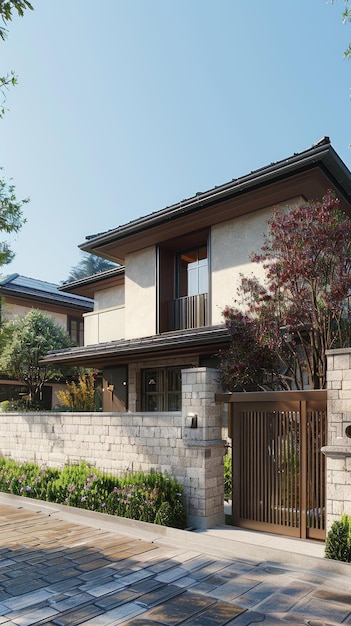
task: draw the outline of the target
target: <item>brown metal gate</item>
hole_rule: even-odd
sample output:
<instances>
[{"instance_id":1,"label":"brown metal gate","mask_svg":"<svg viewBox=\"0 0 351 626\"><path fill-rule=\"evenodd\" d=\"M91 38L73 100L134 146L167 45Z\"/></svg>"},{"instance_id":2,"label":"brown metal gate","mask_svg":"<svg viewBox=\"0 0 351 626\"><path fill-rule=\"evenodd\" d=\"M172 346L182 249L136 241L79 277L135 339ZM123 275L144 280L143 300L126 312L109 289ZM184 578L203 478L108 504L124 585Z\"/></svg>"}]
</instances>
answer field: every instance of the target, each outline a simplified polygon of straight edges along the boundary
<instances>
[{"instance_id":1,"label":"brown metal gate","mask_svg":"<svg viewBox=\"0 0 351 626\"><path fill-rule=\"evenodd\" d=\"M313 391L308 392L285 392L232 394L231 399L231 433L233 444L233 480L232 513L233 525L303 538L325 539L325 458L320 449L326 444L326 391Z\"/></svg>"}]
</instances>

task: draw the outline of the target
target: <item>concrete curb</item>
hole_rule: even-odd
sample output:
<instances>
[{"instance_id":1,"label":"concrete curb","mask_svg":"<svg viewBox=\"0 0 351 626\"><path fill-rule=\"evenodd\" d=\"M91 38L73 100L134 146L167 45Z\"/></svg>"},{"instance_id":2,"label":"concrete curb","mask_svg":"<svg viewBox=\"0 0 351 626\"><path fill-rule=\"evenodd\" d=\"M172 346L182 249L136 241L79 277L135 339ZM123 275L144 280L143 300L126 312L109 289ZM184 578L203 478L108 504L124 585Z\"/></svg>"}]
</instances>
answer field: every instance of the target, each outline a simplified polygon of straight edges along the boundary
<instances>
[{"instance_id":1,"label":"concrete curb","mask_svg":"<svg viewBox=\"0 0 351 626\"><path fill-rule=\"evenodd\" d=\"M256 538L260 534L233 528L233 535L230 537L231 527L220 527L216 529L188 531L153 524L67 506L28 498L0 492L0 504L39 513L68 522L117 533L160 545L167 545L183 549L198 551L219 558L237 558L253 560L257 562L284 563L308 570L324 571L345 576L351 576L351 564L331 560L308 554L308 545L315 546L315 542L306 541L298 539L289 540L289 549L283 549L257 543ZM241 541L233 538L234 532L239 530L244 533L245 541ZM269 535L270 540L279 545L280 538L275 535ZM221 536L221 531L225 531L225 537Z\"/></svg>"}]
</instances>

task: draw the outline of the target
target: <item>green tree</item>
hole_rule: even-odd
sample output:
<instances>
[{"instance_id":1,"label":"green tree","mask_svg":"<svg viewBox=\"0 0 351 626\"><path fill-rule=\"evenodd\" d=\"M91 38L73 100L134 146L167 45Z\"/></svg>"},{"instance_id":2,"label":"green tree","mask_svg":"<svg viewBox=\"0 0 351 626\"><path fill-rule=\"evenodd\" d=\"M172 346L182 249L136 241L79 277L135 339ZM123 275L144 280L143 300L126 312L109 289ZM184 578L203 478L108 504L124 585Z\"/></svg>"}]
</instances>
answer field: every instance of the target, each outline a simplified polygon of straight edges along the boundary
<instances>
[{"instance_id":1,"label":"green tree","mask_svg":"<svg viewBox=\"0 0 351 626\"><path fill-rule=\"evenodd\" d=\"M22 210L23 205L29 201L28 199L18 201L15 194L15 188L13 184L8 184L0 174L0 231L7 233L18 232L21 227L25 222ZM0 26L0 39L5 40L8 32L5 27L8 22L12 20L13 12L17 12L22 17L25 9L33 9L32 5L26 0L0 0L0 18L5 26ZM13 86L17 83L17 79L13 71L0 75L0 118L2 118L5 112L6 92L9 86ZM8 263L12 260L14 255L9 246L5 241L0 244L0 266Z\"/></svg>"},{"instance_id":2,"label":"green tree","mask_svg":"<svg viewBox=\"0 0 351 626\"><path fill-rule=\"evenodd\" d=\"M0 0L0 17L4 26L0 26L0 39L4 41L8 35L8 31L6 27L9 21L11 21L14 13L21 17L24 15L24 11L27 9L33 10L33 7L28 0ZM4 105L6 101L6 93L9 86L15 86L17 83L17 78L14 72L10 71L0 76L0 93L2 97L2 101L0 107L0 117L2 117L5 111Z\"/></svg>"},{"instance_id":3,"label":"green tree","mask_svg":"<svg viewBox=\"0 0 351 626\"><path fill-rule=\"evenodd\" d=\"M223 313L232 341L229 350L221 352L220 368L224 384L230 389L246 389L248 384L263 388L306 388L318 389L326 387L326 350L350 345L350 326L349 295L351 291L351 219L340 210L339 200L329 191L321 200L291 207L287 210L275 209L268 223L269 228L261 252L252 254L251 260L265 269L266 277L263 283L253 276L242 278L235 307L226 307Z\"/></svg>"},{"instance_id":4,"label":"green tree","mask_svg":"<svg viewBox=\"0 0 351 626\"><path fill-rule=\"evenodd\" d=\"M26 221L24 217L22 208L29 200L28 198L21 201L18 201L15 194L15 188L13 184L8 184L0 174L0 232L9 234L14 232L17 233ZM14 254L9 245L8 242L4 241L0 243L0 266L9 263L13 259Z\"/></svg>"},{"instance_id":5,"label":"green tree","mask_svg":"<svg viewBox=\"0 0 351 626\"><path fill-rule=\"evenodd\" d=\"M349 4L349 0L344 0L344 9L342 13L342 18L343 24L347 24L347 23L351 22L351 9ZM351 44L350 42L344 53L345 58L350 58L351 56ZM329 0L329 1L333 5L335 0Z\"/></svg>"},{"instance_id":6,"label":"green tree","mask_svg":"<svg viewBox=\"0 0 351 626\"><path fill-rule=\"evenodd\" d=\"M72 268L68 277L65 282L71 282L100 273L113 268L117 266L115 264L107 260L92 254L83 252L82 257L78 265Z\"/></svg>"},{"instance_id":7,"label":"green tree","mask_svg":"<svg viewBox=\"0 0 351 626\"><path fill-rule=\"evenodd\" d=\"M28 403L30 407L40 406L43 385L50 381L60 381L64 375L63 371L46 364L40 364L41 358L52 350L67 348L74 344L67 332L50 317L39 310L33 309L25 315L4 324L3 332L7 334L0 358L0 370L5 374L23 383L28 388Z\"/></svg>"},{"instance_id":8,"label":"green tree","mask_svg":"<svg viewBox=\"0 0 351 626\"><path fill-rule=\"evenodd\" d=\"M26 9L34 10L32 4L27 0L0 0L0 16L2 20L5 25L12 20L13 12L17 12L18 15L22 17ZM7 30L4 26L0 26L0 38L4 40L7 36Z\"/></svg>"}]
</instances>

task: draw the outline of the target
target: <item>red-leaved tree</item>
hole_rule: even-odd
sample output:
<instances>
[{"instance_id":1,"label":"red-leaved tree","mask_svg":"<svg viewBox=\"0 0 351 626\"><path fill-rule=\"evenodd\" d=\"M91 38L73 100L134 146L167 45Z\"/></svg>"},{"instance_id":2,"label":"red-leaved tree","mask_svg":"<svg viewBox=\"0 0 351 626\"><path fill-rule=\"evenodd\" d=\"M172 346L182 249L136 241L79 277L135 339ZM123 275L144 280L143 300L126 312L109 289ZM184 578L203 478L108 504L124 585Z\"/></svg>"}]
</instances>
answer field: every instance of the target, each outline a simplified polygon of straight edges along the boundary
<instances>
[{"instance_id":1,"label":"red-leaved tree","mask_svg":"<svg viewBox=\"0 0 351 626\"><path fill-rule=\"evenodd\" d=\"M232 339L230 348L220 354L220 369L223 382L231 391L255 388L290 389L320 389L326 387L326 350L350 345L349 298L351 287L351 219L340 210L340 202L330 190L321 200L294 206L287 209L274 209L268 226L261 252L252 254L251 260L264 266L266 279L262 284L255 276L242 277L234 307L226 307L223 315Z\"/></svg>"}]
</instances>

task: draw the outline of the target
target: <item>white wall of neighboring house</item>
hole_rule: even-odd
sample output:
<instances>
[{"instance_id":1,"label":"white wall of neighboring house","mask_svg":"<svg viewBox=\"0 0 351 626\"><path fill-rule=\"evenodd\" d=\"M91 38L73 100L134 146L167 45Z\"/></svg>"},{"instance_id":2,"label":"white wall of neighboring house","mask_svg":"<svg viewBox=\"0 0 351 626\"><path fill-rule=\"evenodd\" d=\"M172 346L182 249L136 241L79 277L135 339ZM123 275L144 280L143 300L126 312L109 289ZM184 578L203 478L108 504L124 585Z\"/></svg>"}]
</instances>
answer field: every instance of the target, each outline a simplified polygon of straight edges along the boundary
<instances>
[{"instance_id":1,"label":"white wall of neighboring house","mask_svg":"<svg viewBox=\"0 0 351 626\"><path fill-rule=\"evenodd\" d=\"M126 308L125 325L125 338L128 339L151 336L156 333L156 248L153 246L146 249L127 255L125 266L125 304Z\"/></svg>"},{"instance_id":2,"label":"white wall of neighboring house","mask_svg":"<svg viewBox=\"0 0 351 626\"><path fill-rule=\"evenodd\" d=\"M36 308L35 306L25 306L17 304L11 304L7 303L5 297L5 304L2 310L3 316L10 320L14 319L17 315L22 316L26 315L29 311ZM46 310L41 307L38 307L43 313L47 315L66 330L67 330L67 315L58 312L54 312Z\"/></svg>"}]
</instances>

